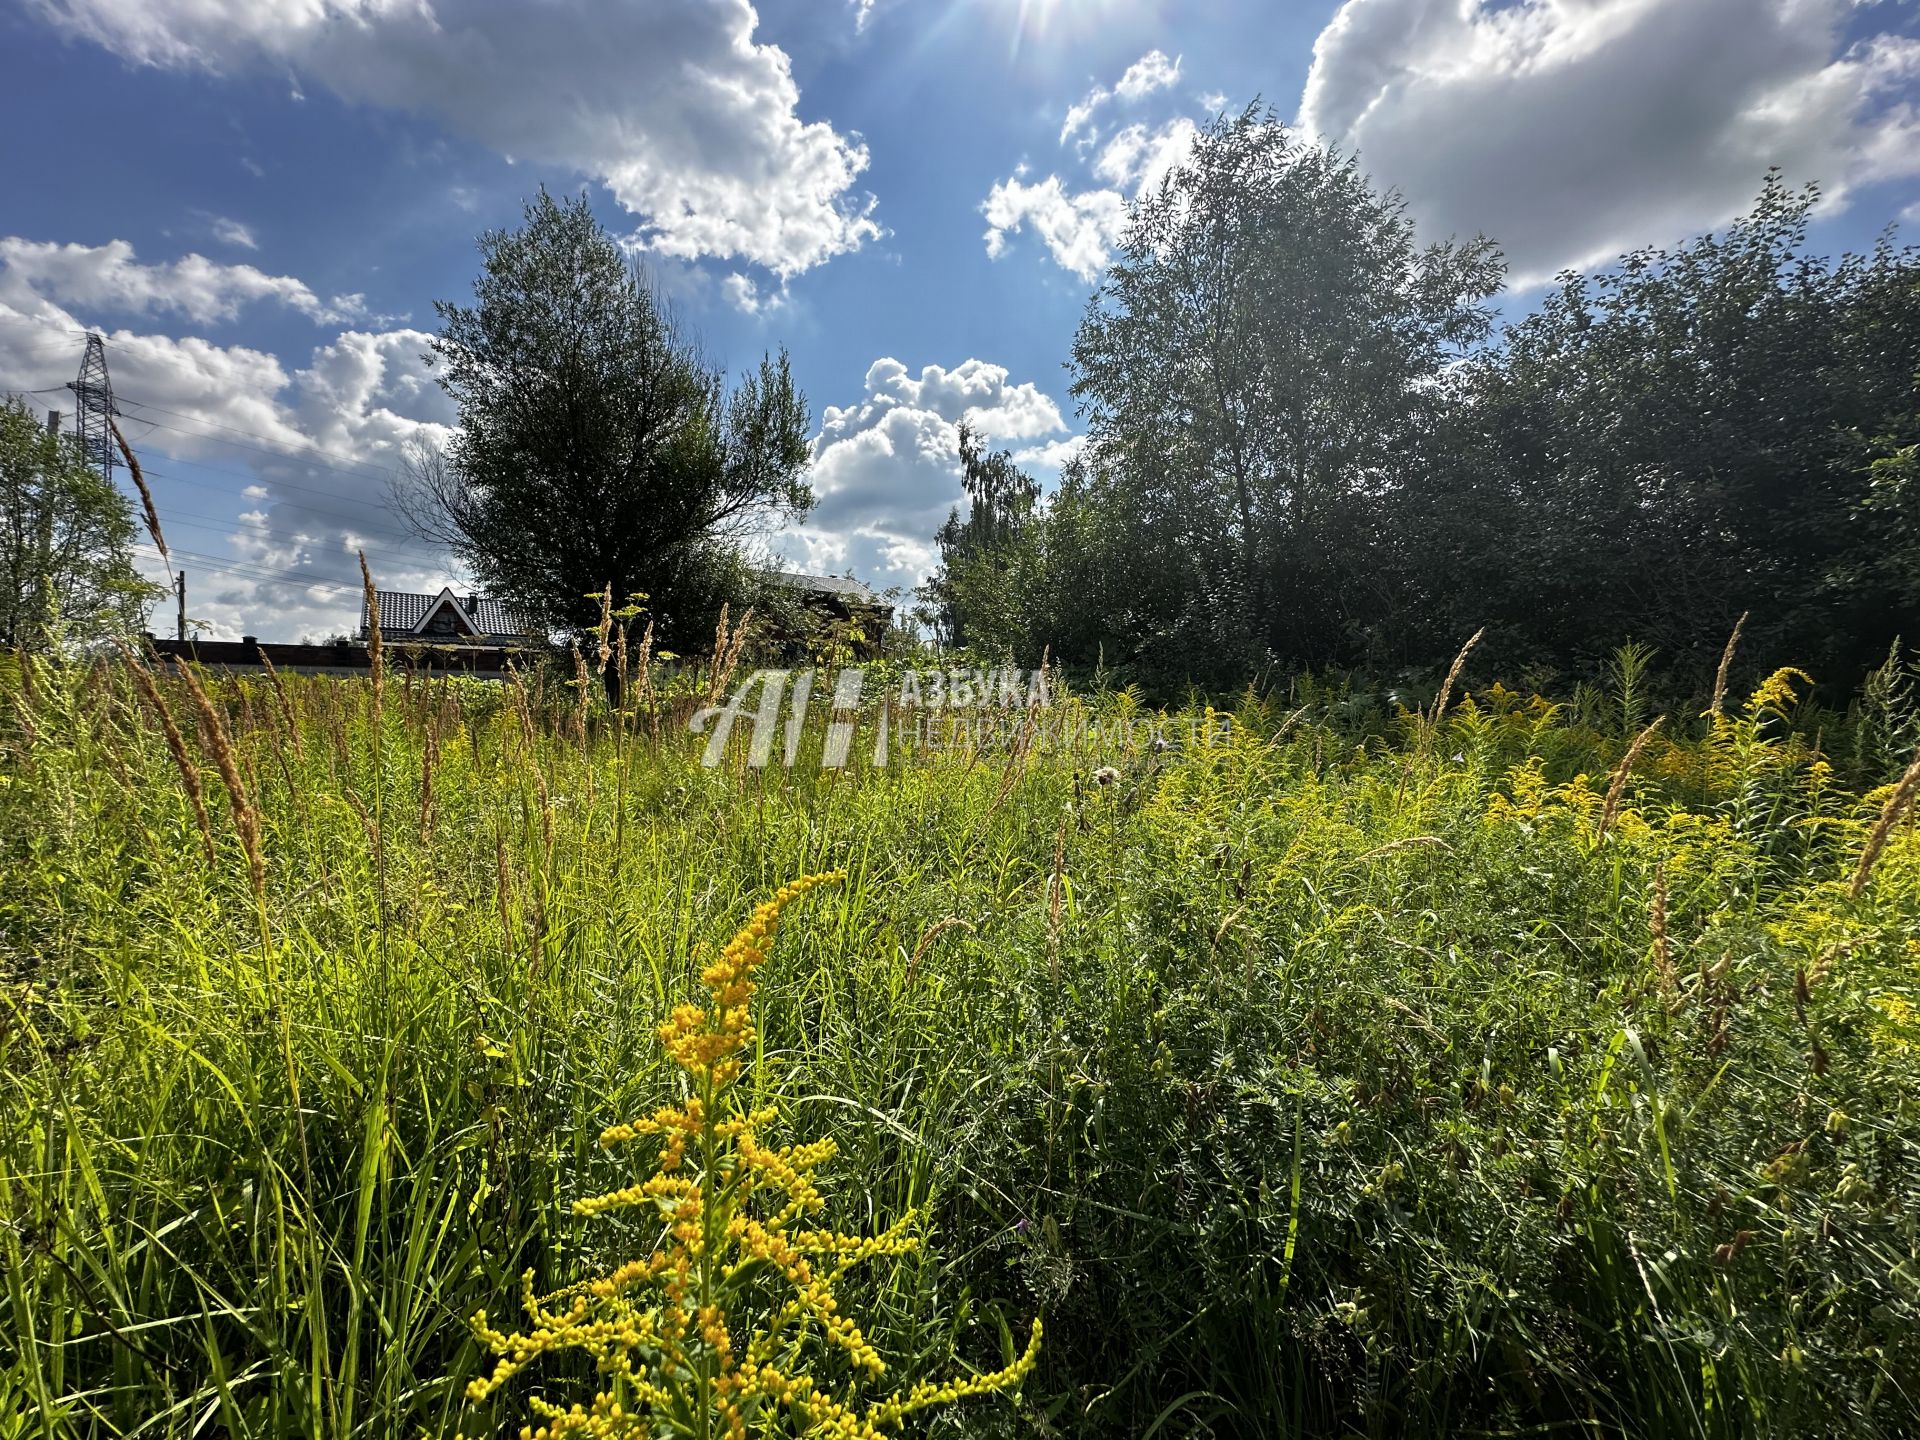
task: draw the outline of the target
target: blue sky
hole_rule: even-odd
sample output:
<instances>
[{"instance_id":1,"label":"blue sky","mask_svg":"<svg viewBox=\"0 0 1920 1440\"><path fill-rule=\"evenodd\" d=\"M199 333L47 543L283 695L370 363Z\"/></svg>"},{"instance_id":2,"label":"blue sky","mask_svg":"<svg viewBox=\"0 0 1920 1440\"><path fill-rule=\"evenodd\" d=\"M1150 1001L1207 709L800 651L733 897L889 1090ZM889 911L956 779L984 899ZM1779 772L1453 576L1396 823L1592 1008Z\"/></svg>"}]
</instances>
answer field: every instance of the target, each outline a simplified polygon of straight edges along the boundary
<instances>
[{"instance_id":1,"label":"blue sky","mask_svg":"<svg viewBox=\"0 0 1920 1440\"><path fill-rule=\"evenodd\" d=\"M938 521L959 496L953 437L965 418L1050 480L1076 440L1063 361L1130 199L1180 159L1196 123L1259 97L1306 131L1352 149L1433 238L1485 231L1507 248L1518 310L1553 271L1714 227L1744 206L1770 164L1827 188L1816 244L1860 249L1890 222L1920 219L1920 7L1907 0L1337 0L1193 5L1124 0L595 0L28 0L0 10L0 133L8 137L7 200L0 212L0 387L66 409L85 328L103 332L128 436L149 467L170 542L190 575L190 612L216 634L290 638L352 628L361 545L389 588L432 588L456 576L385 507L386 480L406 443L444 437L452 416L419 359L435 300L469 292L479 229L512 224L537 186L588 193L721 364L737 370L784 344L815 413L816 516L765 543L792 564L908 586L924 574Z\"/></svg>"}]
</instances>

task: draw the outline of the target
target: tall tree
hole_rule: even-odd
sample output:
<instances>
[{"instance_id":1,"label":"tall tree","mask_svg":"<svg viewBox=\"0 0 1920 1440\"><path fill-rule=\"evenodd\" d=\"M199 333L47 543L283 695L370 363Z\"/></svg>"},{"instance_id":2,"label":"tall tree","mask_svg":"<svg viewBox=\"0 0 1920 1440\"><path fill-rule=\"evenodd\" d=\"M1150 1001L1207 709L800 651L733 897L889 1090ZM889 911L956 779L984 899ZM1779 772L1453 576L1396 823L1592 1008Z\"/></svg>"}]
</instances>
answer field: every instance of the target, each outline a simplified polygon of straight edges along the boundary
<instances>
[{"instance_id":1,"label":"tall tree","mask_svg":"<svg viewBox=\"0 0 1920 1440\"><path fill-rule=\"evenodd\" d=\"M1123 552L1116 556L1155 608L1135 615L1131 645L1183 651L1167 662L1231 667L1266 654L1312 663L1353 657L1385 605L1371 558L1380 498L1403 478L1436 402L1437 376L1491 328L1485 299L1498 288L1502 263L1487 240L1420 248L1400 201L1375 191L1352 159L1297 139L1270 113L1251 107L1200 132L1189 157L1134 208L1116 260L1089 306L1073 346L1074 391L1088 420L1092 465L1087 497L1124 518Z\"/></svg>"},{"instance_id":2,"label":"tall tree","mask_svg":"<svg viewBox=\"0 0 1920 1440\"><path fill-rule=\"evenodd\" d=\"M428 358L458 408L460 427L446 455L417 457L399 502L421 534L450 545L480 585L552 626L585 626L598 612L588 597L610 582L618 598L644 590L671 638L685 639L711 625L711 614L738 568L737 544L752 529L808 510L814 498L806 481L808 409L793 383L785 353L763 361L730 390L590 211L584 197L559 202L542 191L517 231L490 230L479 239L483 263L472 305L436 302L442 325Z\"/></svg>"},{"instance_id":3,"label":"tall tree","mask_svg":"<svg viewBox=\"0 0 1920 1440\"><path fill-rule=\"evenodd\" d=\"M1920 253L1883 239L1871 252L1830 258L1808 252L1807 225L1818 191L1793 191L1772 175L1751 211L1725 230L1669 249L1641 249L1592 274L1569 274L1495 349L1458 372L1458 409L1427 486L1409 493L1397 532L1420 537L1427 557L1422 613L1446 617L1452 633L1490 622L1511 653L1582 671L1628 637L1652 643L1699 678L1710 676L1734 620L1750 610L1741 651L1759 665L1801 664L1839 686L1852 686L1898 634L1920 635L1913 506L1906 492L1912 442L1920 433L1913 376L1920 370Z\"/></svg>"},{"instance_id":4,"label":"tall tree","mask_svg":"<svg viewBox=\"0 0 1920 1440\"><path fill-rule=\"evenodd\" d=\"M951 646L985 642L1000 647L1007 641L1007 623L989 613L1004 607L1007 569L1035 513L1040 493L1038 482L1019 468L1009 451L986 452L978 435L963 421L958 431L958 450L968 507L964 517L956 506L935 538L940 559L937 569L920 588L920 597L939 637Z\"/></svg>"},{"instance_id":5,"label":"tall tree","mask_svg":"<svg viewBox=\"0 0 1920 1440\"><path fill-rule=\"evenodd\" d=\"M20 397L0 398L0 646L39 652L60 643L128 634L138 629L147 607L163 591L139 575L129 555L136 528L127 498L88 464L75 437L52 434Z\"/></svg>"}]
</instances>

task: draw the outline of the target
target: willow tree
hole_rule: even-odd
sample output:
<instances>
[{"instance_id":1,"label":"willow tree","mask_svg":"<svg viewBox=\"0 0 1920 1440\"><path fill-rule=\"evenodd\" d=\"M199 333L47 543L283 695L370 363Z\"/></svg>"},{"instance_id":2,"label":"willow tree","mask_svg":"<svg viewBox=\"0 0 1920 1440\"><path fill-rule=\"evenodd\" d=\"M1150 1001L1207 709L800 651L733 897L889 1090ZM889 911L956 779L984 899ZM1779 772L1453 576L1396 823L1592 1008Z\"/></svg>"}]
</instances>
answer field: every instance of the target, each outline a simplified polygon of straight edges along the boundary
<instances>
[{"instance_id":1,"label":"willow tree","mask_svg":"<svg viewBox=\"0 0 1920 1440\"><path fill-rule=\"evenodd\" d=\"M553 628L585 626L598 614L597 593L610 583L617 597L645 591L670 640L704 629L739 568L738 545L751 532L809 510L807 402L793 384L786 355L766 358L730 388L581 198L557 201L543 191L526 209L522 228L485 232L473 305L435 302L442 325L427 358L458 410L459 428L445 452L417 456L398 501L419 534L450 546L482 588Z\"/></svg>"}]
</instances>

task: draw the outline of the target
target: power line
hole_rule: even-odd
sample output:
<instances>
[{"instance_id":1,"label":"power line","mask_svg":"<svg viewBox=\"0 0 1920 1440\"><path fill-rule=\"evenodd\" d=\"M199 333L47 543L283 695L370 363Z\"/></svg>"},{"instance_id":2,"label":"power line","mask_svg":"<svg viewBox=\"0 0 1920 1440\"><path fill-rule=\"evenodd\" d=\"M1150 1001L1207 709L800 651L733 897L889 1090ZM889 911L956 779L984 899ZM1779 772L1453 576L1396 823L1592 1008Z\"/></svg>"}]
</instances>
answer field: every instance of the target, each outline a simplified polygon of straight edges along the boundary
<instances>
[{"instance_id":1,"label":"power line","mask_svg":"<svg viewBox=\"0 0 1920 1440\"><path fill-rule=\"evenodd\" d=\"M164 452L170 461L215 473L227 475L279 491L292 491L337 501L347 498L334 491L283 480L251 471L242 471ZM206 482L194 481L170 472L158 471L147 465L145 473L162 476L187 484L205 485ZM216 444L229 443L214 437L204 437ZM152 421L135 421L132 423L153 425ZM283 496L287 503L299 503ZM395 531L396 538L402 533ZM222 487L206 486L217 489Z\"/></svg>"},{"instance_id":2,"label":"power line","mask_svg":"<svg viewBox=\"0 0 1920 1440\"><path fill-rule=\"evenodd\" d=\"M341 528L377 536L405 544L416 542L421 538L407 531L363 524L356 517L288 497L243 497L258 503L293 506L340 523ZM229 496L233 493L229 487L186 477L170 471L161 471L145 466L146 475L174 484L190 486Z\"/></svg>"},{"instance_id":3,"label":"power line","mask_svg":"<svg viewBox=\"0 0 1920 1440\"><path fill-rule=\"evenodd\" d=\"M262 562L229 559L186 550L177 550L173 553L185 555L207 564L241 573L248 573L254 578L291 579L327 586L344 586L358 590L361 583L357 575L351 575L337 582L317 577L310 571L274 567ZM434 567L421 566L422 570Z\"/></svg>"},{"instance_id":4,"label":"power line","mask_svg":"<svg viewBox=\"0 0 1920 1440\"><path fill-rule=\"evenodd\" d=\"M211 569L260 583L290 585L300 588L342 590L356 593L362 588L356 576L336 581L303 576L302 572L282 570L236 563L200 553L176 548L171 553L193 561L195 568Z\"/></svg>"},{"instance_id":5,"label":"power line","mask_svg":"<svg viewBox=\"0 0 1920 1440\"><path fill-rule=\"evenodd\" d=\"M325 590L350 590L356 588L347 582L301 581L254 574L209 558L190 554L190 552L177 551L173 553L192 558L194 570L210 570L228 574L253 583L308 591Z\"/></svg>"},{"instance_id":6,"label":"power line","mask_svg":"<svg viewBox=\"0 0 1920 1440\"><path fill-rule=\"evenodd\" d=\"M255 497L266 503L277 503L305 509L318 516L336 522L342 530L371 535L405 545L419 538L406 531L366 524L361 518L284 496L275 502L272 496ZM181 463L265 484L277 489L290 489L336 501L342 497L326 491L263 478L250 473L186 460ZM149 465L142 468L147 477L225 495L233 494L229 487L187 477L170 470L161 470ZM427 559L427 551L404 554L397 551L367 549L370 558L377 555L403 563L419 563ZM162 518L174 514L236 527L243 523L237 518L215 517L160 507ZM275 533L273 527L256 527L269 536ZM285 538L293 538L280 531Z\"/></svg>"},{"instance_id":7,"label":"power line","mask_svg":"<svg viewBox=\"0 0 1920 1440\"><path fill-rule=\"evenodd\" d=\"M329 588L358 588L358 580L350 577L334 581L315 576L308 572L278 568L173 547L172 553L185 557L207 567L224 570L256 579L284 579Z\"/></svg>"},{"instance_id":8,"label":"power line","mask_svg":"<svg viewBox=\"0 0 1920 1440\"><path fill-rule=\"evenodd\" d=\"M248 445L138 416L131 417L151 426L210 443L227 445L240 449L255 450L275 458L296 458L314 467L357 478L387 480L395 473L393 468L373 468L373 463L334 451L307 440L289 441L132 398L122 394L114 397L117 405L171 416L177 419L244 437L261 444ZM329 466L312 459L310 455L318 455L341 463ZM94 332L77 330L73 334L91 339ZM46 390L26 393L51 393Z\"/></svg>"},{"instance_id":9,"label":"power line","mask_svg":"<svg viewBox=\"0 0 1920 1440\"><path fill-rule=\"evenodd\" d=\"M7 347L7 353L11 355L44 357L48 356L63 355L71 356L74 350L81 347L67 341L57 345L31 346L15 346Z\"/></svg>"},{"instance_id":10,"label":"power line","mask_svg":"<svg viewBox=\"0 0 1920 1440\"><path fill-rule=\"evenodd\" d=\"M369 462L333 451L309 441L289 441L138 400L122 395L116 395L116 406L130 406L246 437L272 448L263 452L275 456L286 455L305 459L307 451L342 463L330 466L307 460L318 468L375 479L389 478L393 471L368 468ZM146 420L147 424L214 443L224 443L245 449L255 449L259 447L241 445L236 441L221 441L217 437L184 430L158 421ZM19 347L12 353L46 355L72 353L69 345L33 348ZM67 387L49 387L21 393L42 394ZM75 330L72 334L91 339L92 332Z\"/></svg>"},{"instance_id":11,"label":"power line","mask_svg":"<svg viewBox=\"0 0 1920 1440\"><path fill-rule=\"evenodd\" d=\"M262 453L272 458L286 459L350 478L365 480L389 480L394 472L365 469L365 463L309 442L289 442L124 396L113 397L109 391L108 406L118 414L122 405L160 414L261 442L254 445L186 429L142 415L125 418L205 443ZM201 564L264 583L302 586L306 588L330 588L333 582L294 578L294 572L274 571L262 566L245 567L191 551L179 551ZM242 478L277 489L294 491L336 501L344 498L325 489L171 456L182 463ZM368 557L421 569L445 568L443 560L430 561L424 556L367 550ZM400 532L349 522L345 516L310 505L312 512L341 521L343 529L359 530L403 542L408 538ZM148 470L158 479L214 490L221 488L169 472ZM192 516L178 520L184 529L206 529L192 520L203 520L222 527L238 523L208 516ZM77 330L72 333L87 338L89 358L97 346L93 332ZM292 539L283 533L277 538L271 528L260 526L251 528L269 538ZM313 454L344 462L346 468L312 459ZM50 387L30 394L54 393L67 387ZM302 502L288 498L283 502L297 507ZM187 517L190 512L174 512L176 516Z\"/></svg>"},{"instance_id":12,"label":"power line","mask_svg":"<svg viewBox=\"0 0 1920 1440\"><path fill-rule=\"evenodd\" d=\"M278 449L265 452L271 454L293 454L302 449L337 460L354 469L342 470L340 466L317 466L321 468L339 470L343 473L359 473L366 478L383 479L391 475L393 470L370 470L362 468L369 463L324 448L306 441L289 442L210 420L119 396L120 403L131 405L138 409L152 411L247 437ZM149 420L154 426L212 441L218 437L197 435L163 423ZM245 449L254 449L260 447L242 445L237 441L221 442Z\"/></svg>"},{"instance_id":13,"label":"power line","mask_svg":"<svg viewBox=\"0 0 1920 1440\"><path fill-rule=\"evenodd\" d=\"M274 450L196 431L187 430L142 416L131 417L150 426L204 442L257 452L272 458L299 462L315 469L325 470L351 478L376 481L390 479L394 472L381 472L361 470L349 470L326 464L290 450Z\"/></svg>"},{"instance_id":14,"label":"power line","mask_svg":"<svg viewBox=\"0 0 1920 1440\"><path fill-rule=\"evenodd\" d=\"M220 518L162 508L158 512L163 520L172 523L177 521L182 529L222 532L240 531L278 540L299 541L299 536L238 520L224 520ZM384 560L429 569L428 556L404 554L380 549L361 547L370 560Z\"/></svg>"}]
</instances>

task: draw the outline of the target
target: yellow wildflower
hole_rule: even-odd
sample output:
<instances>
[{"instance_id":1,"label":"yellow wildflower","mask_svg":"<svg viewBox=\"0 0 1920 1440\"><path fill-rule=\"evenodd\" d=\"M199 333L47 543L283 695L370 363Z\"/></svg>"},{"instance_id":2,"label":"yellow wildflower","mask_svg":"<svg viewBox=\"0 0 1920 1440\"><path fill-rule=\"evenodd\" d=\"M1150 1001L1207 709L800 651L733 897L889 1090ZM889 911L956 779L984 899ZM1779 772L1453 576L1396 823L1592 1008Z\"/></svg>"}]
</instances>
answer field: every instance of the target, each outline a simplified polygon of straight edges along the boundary
<instances>
[{"instance_id":1,"label":"yellow wildflower","mask_svg":"<svg viewBox=\"0 0 1920 1440\"><path fill-rule=\"evenodd\" d=\"M654 1136L660 1144L652 1174L624 1188L574 1202L576 1215L649 1207L666 1229L659 1250L586 1282L540 1298L525 1277L526 1333L507 1334L491 1327L484 1311L473 1318L473 1330L498 1359L492 1372L466 1387L469 1400L482 1402L548 1352L575 1348L591 1357L607 1385L587 1403L564 1408L536 1398L529 1402L541 1425L522 1429L523 1440L638 1440L655 1435L655 1416L704 1415L730 1440L767 1432L774 1412L786 1412L804 1435L873 1440L914 1410L1014 1387L1033 1369L1042 1332L1037 1318L1025 1353L1001 1371L938 1383L925 1382L863 1407L855 1384L837 1399L793 1366L809 1348L838 1353L858 1378L880 1379L887 1364L837 1298L835 1287L858 1263L917 1250L912 1211L877 1236L848 1235L802 1224L826 1208L814 1174L837 1154L832 1139L772 1147L756 1133L778 1117L773 1109L748 1110L738 1098L743 1055L757 1038L751 1007L780 913L808 890L844 879L836 872L800 877L762 904L700 977L710 994L707 1005L678 1005L657 1032L667 1054L690 1078L688 1099L604 1129L599 1140L610 1147Z\"/></svg>"}]
</instances>

